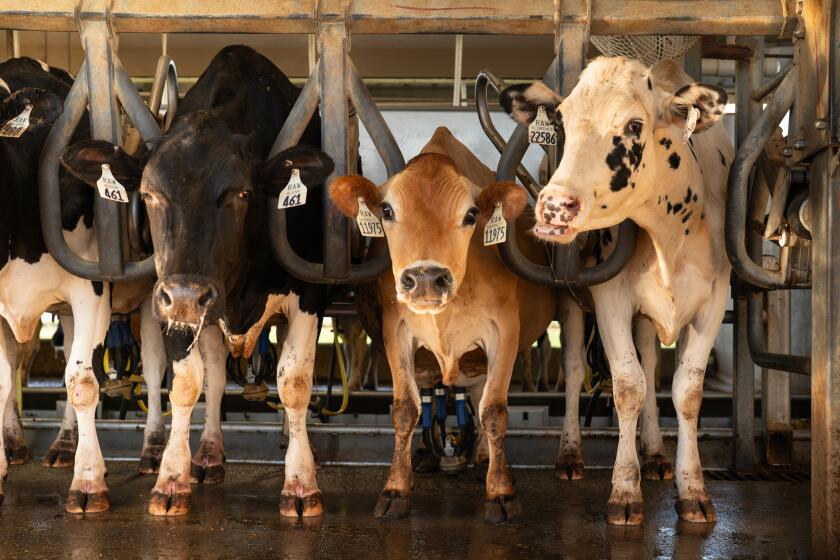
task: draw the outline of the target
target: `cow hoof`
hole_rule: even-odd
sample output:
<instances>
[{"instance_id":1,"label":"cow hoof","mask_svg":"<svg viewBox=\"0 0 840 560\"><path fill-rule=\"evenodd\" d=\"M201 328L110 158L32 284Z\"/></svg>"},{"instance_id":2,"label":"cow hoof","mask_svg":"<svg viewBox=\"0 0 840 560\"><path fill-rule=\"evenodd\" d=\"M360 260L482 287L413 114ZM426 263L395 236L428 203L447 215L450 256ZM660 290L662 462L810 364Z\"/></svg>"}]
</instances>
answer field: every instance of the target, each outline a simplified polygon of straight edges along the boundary
<instances>
[{"instance_id":1,"label":"cow hoof","mask_svg":"<svg viewBox=\"0 0 840 560\"><path fill-rule=\"evenodd\" d=\"M716 511L709 497L698 499L681 499L676 502L676 510L681 520L693 523L716 523Z\"/></svg>"},{"instance_id":2,"label":"cow hoof","mask_svg":"<svg viewBox=\"0 0 840 560\"><path fill-rule=\"evenodd\" d=\"M12 465L19 465L26 464L29 460L29 455L27 446L25 445L6 445L5 449L8 463Z\"/></svg>"},{"instance_id":3,"label":"cow hoof","mask_svg":"<svg viewBox=\"0 0 840 560\"><path fill-rule=\"evenodd\" d=\"M141 474L155 474L159 472L161 462L164 448L163 446L149 446L144 449L141 455L138 468L138 472Z\"/></svg>"},{"instance_id":4,"label":"cow hoof","mask_svg":"<svg viewBox=\"0 0 840 560\"><path fill-rule=\"evenodd\" d=\"M153 489L150 500L148 510L151 515L160 516L175 516L186 515L189 511L189 503L190 493L181 493L167 494Z\"/></svg>"},{"instance_id":5,"label":"cow hoof","mask_svg":"<svg viewBox=\"0 0 840 560\"><path fill-rule=\"evenodd\" d=\"M634 500L629 496L624 499L614 501L610 500L608 504L607 518L609 524L613 525L628 526L637 526L642 524L644 518L643 505L642 501L638 500Z\"/></svg>"},{"instance_id":6,"label":"cow hoof","mask_svg":"<svg viewBox=\"0 0 840 560\"><path fill-rule=\"evenodd\" d=\"M64 446L57 446L53 445L47 452L42 462L42 466L49 468L68 468L74 466L75 456L75 448L71 449Z\"/></svg>"},{"instance_id":7,"label":"cow hoof","mask_svg":"<svg viewBox=\"0 0 840 560\"><path fill-rule=\"evenodd\" d=\"M393 490L387 490L382 492L373 511L376 518L390 520L405 518L410 514L411 506L411 498L410 494L403 494L402 492Z\"/></svg>"},{"instance_id":8,"label":"cow hoof","mask_svg":"<svg viewBox=\"0 0 840 560\"><path fill-rule=\"evenodd\" d=\"M201 465L195 462L191 462L191 466L190 473L191 483L196 484L215 485L224 482L225 476L225 468L223 464Z\"/></svg>"},{"instance_id":9,"label":"cow hoof","mask_svg":"<svg viewBox=\"0 0 840 560\"><path fill-rule=\"evenodd\" d=\"M423 474L427 474L435 472L439 470L440 464L438 458L425 447L418 447L412 455L412 467L414 472Z\"/></svg>"},{"instance_id":10,"label":"cow hoof","mask_svg":"<svg viewBox=\"0 0 840 560\"><path fill-rule=\"evenodd\" d=\"M560 457L555 465L555 475L558 479L571 481L584 479L584 464L578 457L572 454L568 454Z\"/></svg>"},{"instance_id":11,"label":"cow hoof","mask_svg":"<svg viewBox=\"0 0 840 560\"><path fill-rule=\"evenodd\" d=\"M485 520L490 523L496 524L511 523L516 523L520 521L522 517L522 506L517 496L513 495L497 496L496 498L485 501Z\"/></svg>"},{"instance_id":12,"label":"cow hoof","mask_svg":"<svg viewBox=\"0 0 840 560\"><path fill-rule=\"evenodd\" d=\"M322 494L319 490L307 496L298 496L295 494L285 492L281 493L280 504L280 514L285 517L314 517L323 515L324 510Z\"/></svg>"},{"instance_id":13,"label":"cow hoof","mask_svg":"<svg viewBox=\"0 0 840 560\"><path fill-rule=\"evenodd\" d=\"M109 495L108 491L100 491L87 493L82 490L70 490L69 492L65 509L69 513L79 514L100 513L109 511L110 507Z\"/></svg>"},{"instance_id":14,"label":"cow hoof","mask_svg":"<svg viewBox=\"0 0 840 560\"><path fill-rule=\"evenodd\" d=\"M642 476L645 480L654 480L656 481L673 480L673 469L671 464L661 455L657 454L645 460L641 468Z\"/></svg>"}]
</instances>

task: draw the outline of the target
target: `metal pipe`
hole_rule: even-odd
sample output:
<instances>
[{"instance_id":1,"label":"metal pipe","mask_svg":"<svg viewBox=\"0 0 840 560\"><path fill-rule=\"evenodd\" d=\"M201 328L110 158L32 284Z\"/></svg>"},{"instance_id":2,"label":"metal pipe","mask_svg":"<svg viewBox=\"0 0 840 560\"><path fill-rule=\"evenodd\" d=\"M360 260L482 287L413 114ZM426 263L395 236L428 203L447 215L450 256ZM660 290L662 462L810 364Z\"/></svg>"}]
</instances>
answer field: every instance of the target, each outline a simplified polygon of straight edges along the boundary
<instances>
[{"instance_id":1,"label":"metal pipe","mask_svg":"<svg viewBox=\"0 0 840 560\"><path fill-rule=\"evenodd\" d=\"M159 115L163 97L164 91L167 93L167 113L164 119L161 127L164 132L169 129L176 113L179 99L177 70L173 60L170 56L163 54L158 60L149 98L149 108L156 119L159 119Z\"/></svg>"},{"instance_id":2,"label":"metal pipe","mask_svg":"<svg viewBox=\"0 0 840 560\"><path fill-rule=\"evenodd\" d=\"M273 158L279 153L296 145L302 136L318 106L319 96L319 84L320 64L315 64L311 73L273 144L268 157Z\"/></svg>"},{"instance_id":3,"label":"metal pipe","mask_svg":"<svg viewBox=\"0 0 840 560\"><path fill-rule=\"evenodd\" d=\"M754 91L752 92L751 99L757 102L762 100L771 93L776 90L790 71L794 64L790 64L780 71L769 81Z\"/></svg>"},{"instance_id":4,"label":"metal pipe","mask_svg":"<svg viewBox=\"0 0 840 560\"><path fill-rule=\"evenodd\" d=\"M127 115L145 142L158 138L161 134L161 130L150 108L142 99L125 69L119 60L115 60L114 67L114 85L116 93Z\"/></svg>"},{"instance_id":5,"label":"metal pipe","mask_svg":"<svg viewBox=\"0 0 840 560\"><path fill-rule=\"evenodd\" d=\"M763 368L807 375L811 375L811 357L773 353L767 351L763 313L763 294L759 292L752 292L748 298L748 330L747 334L749 349L753 362Z\"/></svg>"},{"instance_id":6,"label":"metal pipe","mask_svg":"<svg viewBox=\"0 0 840 560\"><path fill-rule=\"evenodd\" d=\"M746 246L745 237L750 176L753 166L778 125L793 102L797 89L797 72L789 72L779 85L773 98L739 147L730 171L726 204L725 235L727 254L734 269L739 276L749 283L765 289L790 288L785 283L780 273L766 270L751 259Z\"/></svg>"}]
</instances>

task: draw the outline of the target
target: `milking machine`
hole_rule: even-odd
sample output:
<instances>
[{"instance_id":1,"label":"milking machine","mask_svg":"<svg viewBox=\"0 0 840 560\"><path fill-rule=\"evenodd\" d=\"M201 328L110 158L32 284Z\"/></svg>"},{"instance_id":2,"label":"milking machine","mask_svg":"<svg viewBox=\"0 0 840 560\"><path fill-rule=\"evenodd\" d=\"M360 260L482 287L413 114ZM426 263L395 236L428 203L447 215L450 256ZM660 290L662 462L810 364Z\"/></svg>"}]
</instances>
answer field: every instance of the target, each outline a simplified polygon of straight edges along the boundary
<instances>
[{"instance_id":1,"label":"milking machine","mask_svg":"<svg viewBox=\"0 0 840 560\"><path fill-rule=\"evenodd\" d=\"M106 396L113 399L121 399L119 418L124 420L128 410L128 406L131 401L137 401L142 391L143 377L140 371L140 347L132 332L131 325L131 315L114 314L112 318L103 344L98 346L94 349L92 362L94 372ZM141 409L145 409L145 405L139 405Z\"/></svg>"},{"instance_id":2,"label":"milking machine","mask_svg":"<svg viewBox=\"0 0 840 560\"><path fill-rule=\"evenodd\" d=\"M422 439L426 452L415 453L414 471L419 472L431 472L438 469L447 474L456 474L466 469L474 451L477 435L474 419L474 411L468 399L467 389L463 387L455 387L450 390L439 381L435 386L421 389L421 415ZM457 427L457 431L446 429L448 399L449 395L453 396Z\"/></svg>"}]
</instances>

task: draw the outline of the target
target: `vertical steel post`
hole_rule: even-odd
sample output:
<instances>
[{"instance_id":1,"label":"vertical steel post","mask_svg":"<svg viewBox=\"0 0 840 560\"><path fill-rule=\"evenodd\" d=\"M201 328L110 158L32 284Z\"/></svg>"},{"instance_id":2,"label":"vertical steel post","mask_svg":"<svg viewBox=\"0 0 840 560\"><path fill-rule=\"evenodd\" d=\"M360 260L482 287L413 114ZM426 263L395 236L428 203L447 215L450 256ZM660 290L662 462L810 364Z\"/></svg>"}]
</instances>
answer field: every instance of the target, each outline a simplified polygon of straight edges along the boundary
<instances>
[{"instance_id":1,"label":"vertical steel post","mask_svg":"<svg viewBox=\"0 0 840 560\"><path fill-rule=\"evenodd\" d=\"M319 21L318 42L321 62L320 67L321 110L322 122L322 148L335 162L335 170L327 180L327 184L337 177L348 173L348 122L349 116L347 86L349 50L346 23L343 19ZM348 278L350 269L349 240L348 220L332 206L326 187L324 193L324 273L326 277L336 279Z\"/></svg>"},{"instance_id":2,"label":"vertical steel post","mask_svg":"<svg viewBox=\"0 0 840 560\"><path fill-rule=\"evenodd\" d=\"M121 144L121 136L119 114L114 86L114 56L112 39L106 21L102 20L81 22L82 39L85 53L85 75L78 77L87 81L91 130L92 139L105 140L117 145ZM126 241L123 237L126 209L124 205L95 196L95 210L100 274L104 280L117 279L123 276L123 264Z\"/></svg>"}]
</instances>

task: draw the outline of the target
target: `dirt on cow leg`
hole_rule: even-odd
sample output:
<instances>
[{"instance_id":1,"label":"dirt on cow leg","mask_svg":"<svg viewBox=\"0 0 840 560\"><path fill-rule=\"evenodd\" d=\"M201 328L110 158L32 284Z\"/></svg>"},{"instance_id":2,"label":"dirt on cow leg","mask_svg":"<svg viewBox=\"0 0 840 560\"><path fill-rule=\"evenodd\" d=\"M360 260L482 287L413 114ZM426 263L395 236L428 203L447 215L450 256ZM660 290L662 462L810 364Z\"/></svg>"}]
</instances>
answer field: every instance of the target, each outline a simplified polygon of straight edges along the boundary
<instances>
[{"instance_id":1,"label":"dirt on cow leg","mask_svg":"<svg viewBox=\"0 0 840 560\"><path fill-rule=\"evenodd\" d=\"M486 483L486 490L487 500L485 506L485 519L492 523L510 523L517 522L522 516L522 506L514 491L512 478L504 451L504 439L506 432L508 417L507 408L505 402L491 402L481 407L481 423L488 440L490 455Z\"/></svg>"},{"instance_id":2,"label":"dirt on cow leg","mask_svg":"<svg viewBox=\"0 0 840 560\"><path fill-rule=\"evenodd\" d=\"M154 474L158 473L162 459L166 443L166 437L162 428L160 431L149 434L145 439L144 446L140 458L138 470L140 474Z\"/></svg>"},{"instance_id":3,"label":"dirt on cow leg","mask_svg":"<svg viewBox=\"0 0 840 560\"><path fill-rule=\"evenodd\" d=\"M374 514L379 519L399 519L409 515L411 508L411 494L413 487L413 472L411 466L411 441L414 428L419 418L419 403L409 400L395 398L393 405L392 419L395 430L395 449L387 481L375 507Z\"/></svg>"},{"instance_id":4,"label":"dirt on cow leg","mask_svg":"<svg viewBox=\"0 0 840 560\"><path fill-rule=\"evenodd\" d=\"M27 463L29 459L29 453L25 438L22 430L8 430L4 432L4 443L6 456L9 464L15 465L19 465Z\"/></svg>"}]
</instances>

